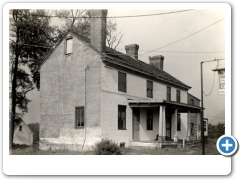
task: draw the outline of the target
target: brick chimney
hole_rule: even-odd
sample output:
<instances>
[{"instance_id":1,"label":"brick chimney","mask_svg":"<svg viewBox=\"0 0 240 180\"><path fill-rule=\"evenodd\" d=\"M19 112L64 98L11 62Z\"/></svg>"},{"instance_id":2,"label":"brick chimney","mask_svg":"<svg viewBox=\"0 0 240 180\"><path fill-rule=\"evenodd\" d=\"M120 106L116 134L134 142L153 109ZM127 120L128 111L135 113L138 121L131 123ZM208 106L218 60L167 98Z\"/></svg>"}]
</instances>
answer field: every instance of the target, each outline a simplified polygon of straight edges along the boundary
<instances>
[{"instance_id":1,"label":"brick chimney","mask_svg":"<svg viewBox=\"0 0 240 180\"><path fill-rule=\"evenodd\" d=\"M108 10L99 9L95 9L93 10L89 10L89 12L91 19L90 18L91 26L91 36L90 34L91 45L95 48L102 53L104 53L106 49L106 15L107 17ZM102 18L97 18L99 17L101 17ZM96 18L94 18L95 16Z\"/></svg>"},{"instance_id":2,"label":"brick chimney","mask_svg":"<svg viewBox=\"0 0 240 180\"><path fill-rule=\"evenodd\" d=\"M164 57L161 55L156 55L158 56L149 57L149 63L150 65L154 65L154 66L158 67L158 68L163 70L163 65Z\"/></svg>"},{"instance_id":3,"label":"brick chimney","mask_svg":"<svg viewBox=\"0 0 240 180\"><path fill-rule=\"evenodd\" d=\"M126 54L132 57L137 60L138 58L138 53L139 45L135 44L130 44L132 45L127 45L125 46Z\"/></svg>"}]
</instances>

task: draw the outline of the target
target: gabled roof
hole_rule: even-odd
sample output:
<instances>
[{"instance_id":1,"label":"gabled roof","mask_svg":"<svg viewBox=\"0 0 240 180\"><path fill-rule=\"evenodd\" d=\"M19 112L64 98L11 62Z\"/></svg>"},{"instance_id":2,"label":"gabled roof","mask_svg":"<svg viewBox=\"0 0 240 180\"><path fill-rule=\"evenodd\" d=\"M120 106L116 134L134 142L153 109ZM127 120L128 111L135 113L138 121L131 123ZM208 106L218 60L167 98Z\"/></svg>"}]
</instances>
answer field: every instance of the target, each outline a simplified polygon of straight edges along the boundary
<instances>
[{"instance_id":1,"label":"gabled roof","mask_svg":"<svg viewBox=\"0 0 240 180\"><path fill-rule=\"evenodd\" d=\"M28 129L30 133L35 134L33 132L25 122L21 119L20 122L22 122L27 129ZM16 125L14 129L15 130L18 126L18 125L22 124L20 123Z\"/></svg>"},{"instance_id":2,"label":"gabled roof","mask_svg":"<svg viewBox=\"0 0 240 180\"><path fill-rule=\"evenodd\" d=\"M90 39L79 34L69 30L63 37L52 51L46 57L42 64L41 64L40 68L57 47L63 40L70 31L79 41L83 42L94 50L101 54L104 58L105 57L103 61L105 61L116 64L121 65L128 68L132 68L139 71L139 72L160 80L177 85L186 89L190 89L191 87L185 84L168 73L163 70L156 67L152 65L146 63L140 60L137 60L128 55L122 53L111 48L107 47L106 48L106 53L101 53L94 48L90 43Z\"/></svg>"},{"instance_id":3,"label":"gabled roof","mask_svg":"<svg viewBox=\"0 0 240 180\"><path fill-rule=\"evenodd\" d=\"M90 39L87 39L89 38L82 36L84 35L80 35L70 30L68 30L58 42L52 50L53 51L51 51L45 56L43 61L41 65L39 66L39 70L40 70L42 66L52 54L61 43L66 37L68 33L69 34L70 33L74 36L80 41L86 43L87 46L88 44L91 48L90 43Z\"/></svg>"}]
</instances>

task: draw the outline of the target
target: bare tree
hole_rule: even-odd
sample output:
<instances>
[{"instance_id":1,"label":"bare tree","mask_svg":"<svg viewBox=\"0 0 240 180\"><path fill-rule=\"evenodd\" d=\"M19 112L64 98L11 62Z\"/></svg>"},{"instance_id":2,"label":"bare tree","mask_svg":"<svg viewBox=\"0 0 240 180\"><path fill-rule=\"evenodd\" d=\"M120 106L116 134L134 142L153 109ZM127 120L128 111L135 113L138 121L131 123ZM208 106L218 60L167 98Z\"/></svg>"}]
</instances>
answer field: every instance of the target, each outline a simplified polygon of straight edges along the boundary
<instances>
[{"instance_id":1,"label":"bare tree","mask_svg":"<svg viewBox=\"0 0 240 180\"><path fill-rule=\"evenodd\" d=\"M120 32L116 32L117 30L117 24L115 21L114 23L112 19L110 20L108 20L107 25L107 34L106 38L108 46L113 49L116 49L118 45L122 42L122 38L124 34L122 34L121 30Z\"/></svg>"}]
</instances>

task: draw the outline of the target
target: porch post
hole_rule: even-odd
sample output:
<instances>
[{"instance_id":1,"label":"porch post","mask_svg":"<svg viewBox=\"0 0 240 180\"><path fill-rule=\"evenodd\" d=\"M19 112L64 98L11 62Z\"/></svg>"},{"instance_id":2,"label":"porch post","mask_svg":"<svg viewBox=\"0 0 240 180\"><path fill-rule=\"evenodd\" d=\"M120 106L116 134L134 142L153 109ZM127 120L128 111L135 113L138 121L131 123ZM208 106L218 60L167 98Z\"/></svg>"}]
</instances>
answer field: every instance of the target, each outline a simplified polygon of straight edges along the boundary
<instances>
[{"instance_id":1,"label":"porch post","mask_svg":"<svg viewBox=\"0 0 240 180\"><path fill-rule=\"evenodd\" d=\"M200 127L199 129L200 125L200 113L197 113L196 122L197 120L197 131L196 132L197 136L197 140L200 140Z\"/></svg>"},{"instance_id":2,"label":"porch post","mask_svg":"<svg viewBox=\"0 0 240 180\"><path fill-rule=\"evenodd\" d=\"M187 135L186 140L189 141L190 141L190 111L188 111L187 116Z\"/></svg>"},{"instance_id":3,"label":"porch post","mask_svg":"<svg viewBox=\"0 0 240 180\"><path fill-rule=\"evenodd\" d=\"M165 142L166 138L166 116L165 111L166 113L166 108L164 105L162 114L163 118L163 139Z\"/></svg>"},{"instance_id":4,"label":"porch post","mask_svg":"<svg viewBox=\"0 0 240 180\"><path fill-rule=\"evenodd\" d=\"M175 112L173 117L174 119L173 120L174 124L173 129L174 127L173 132L174 138L174 142L177 142L178 141L177 128L177 121L178 113L178 109L175 109Z\"/></svg>"},{"instance_id":5,"label":"porch post","mask_svg":"<svg viewBox=\"0 0 240 180\"><path fill-rule=\"evenodd\" d=\"M159 106L159 135L158 140L159 142L163 142L163 107L161 106Z\"/></svg>"}]
</instances>

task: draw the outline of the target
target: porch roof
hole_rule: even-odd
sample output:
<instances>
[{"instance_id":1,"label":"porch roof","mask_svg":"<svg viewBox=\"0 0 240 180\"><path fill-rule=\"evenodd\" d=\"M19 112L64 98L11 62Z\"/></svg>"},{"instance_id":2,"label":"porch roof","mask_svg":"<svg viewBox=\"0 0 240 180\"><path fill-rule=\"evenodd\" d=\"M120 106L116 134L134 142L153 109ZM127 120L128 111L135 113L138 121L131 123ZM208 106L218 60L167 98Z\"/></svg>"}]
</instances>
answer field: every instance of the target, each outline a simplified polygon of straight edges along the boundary
<instances>
[{"instance_id":1,"label":"porch roof","mask_svg":"<svg viewBox=\"0 0 240 180\"><path fill-rule=\"evenodd\" d=\"M190 105L191 104L182 103L174 101L170 101L164 100L163 102L159 102L143 101L130 101L129 104L130 107L153 107L164 106L168 108L174 109L178 109L179 112L189 112L187 111L194 112L200 112L200 111L202 108L198 106Z\"/></svg>"}]
</instances>

